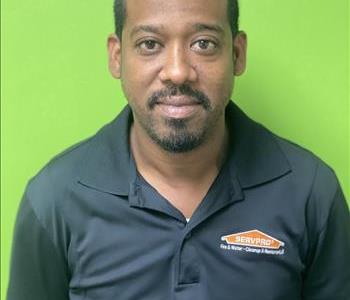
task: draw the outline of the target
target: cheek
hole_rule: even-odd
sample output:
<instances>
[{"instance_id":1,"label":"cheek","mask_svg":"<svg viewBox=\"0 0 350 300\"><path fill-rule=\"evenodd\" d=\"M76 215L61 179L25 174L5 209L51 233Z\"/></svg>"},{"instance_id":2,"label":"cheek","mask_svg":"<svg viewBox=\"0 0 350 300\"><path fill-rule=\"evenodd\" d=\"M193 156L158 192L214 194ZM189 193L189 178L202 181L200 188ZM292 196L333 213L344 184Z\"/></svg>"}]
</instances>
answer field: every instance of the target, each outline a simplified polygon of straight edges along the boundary
<instances>
[{"instance_id":1,"label":"cheek","mask_svg":"<svg viewBox=\"0 0 350 300\"><path fill-rule=\"evenodd\" d=\"M226 100L231 97L231 92L232 94L234 76L233 71L233 64L228 61L226 64L218 64L206 65L201 72L200 80L200 84L207 92L210 99L214 102L221 102Z\"/></svg>"},{"instance_id":2,"label":"cheek","mask_svg":"<svg viewBox=\"0 0 350 300\"><path fill-rule=\"evenodd\" d=\"M156 77L156 73L155 64L145 61L143 61L128 53L132 53L131 50L127 50L122 58L121 73L121 79L123 83L123 87L127 93L131 96L137 96L137 98L144 97L147 93L148 88L149 88Z\"/></svg>"}]
</instances>

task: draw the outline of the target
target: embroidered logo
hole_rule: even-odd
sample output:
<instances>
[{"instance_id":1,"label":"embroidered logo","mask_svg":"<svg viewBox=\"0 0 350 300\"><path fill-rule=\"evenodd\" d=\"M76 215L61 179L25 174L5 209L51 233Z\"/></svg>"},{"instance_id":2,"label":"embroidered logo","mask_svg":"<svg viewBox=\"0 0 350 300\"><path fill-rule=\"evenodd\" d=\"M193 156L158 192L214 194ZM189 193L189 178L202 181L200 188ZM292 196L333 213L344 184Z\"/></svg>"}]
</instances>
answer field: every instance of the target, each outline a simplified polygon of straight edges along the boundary
<instances>
[{"instance_id":1,"label":"embroidered logo","mask_svg":"<svg viewBox=\"0 0 350 300\"><path fill-rule=\"evenodd\" d=\"M285 253L284 247L285 243L258 230L251 230L244 232L236 233L224 236L221 237L221 240L227 243L221 243L220 246L221 249L228 250L240 251L251 252L259 254L263 254L282 255Z\"/></svg>"}]
</instances>

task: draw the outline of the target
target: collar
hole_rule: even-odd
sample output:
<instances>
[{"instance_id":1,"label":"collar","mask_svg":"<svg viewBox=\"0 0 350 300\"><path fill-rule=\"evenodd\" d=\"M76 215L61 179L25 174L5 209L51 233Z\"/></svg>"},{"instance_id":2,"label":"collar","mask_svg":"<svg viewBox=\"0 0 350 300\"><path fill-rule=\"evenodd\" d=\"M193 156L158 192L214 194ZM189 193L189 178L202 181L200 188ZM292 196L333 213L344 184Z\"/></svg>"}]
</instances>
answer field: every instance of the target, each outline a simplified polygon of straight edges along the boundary
<instances>
[{"instance_id":1,"label":"collar","mask_svg":"<svg viewBox=\"0 0 350 300\"><path fill-rule=\"evenodd\" d=\"M85 156L82 161L79 172L79 177L78 181L85 186L108 193L127 196L129 192L130 164L129 131L132 120L132 115L130 107L126 106L118 116L110 123L106 125L95 134L90 140Z\"/></svg>"},{"instance_id":2,"label":"collar","mask_svg":"<svg viewBox=\"0 0 350 300\"><path fill-rule=\"evenodd\" d=\"M226 109L226 119L230 133L230 158L228 162L230 165L231 173L238 178L241 188L250 188L276 179L290 172L291 168L284 154L277 143L275 136L261 125L253 121L234 103L230 101ZM124 196L128 196L132 180L132 175L134 166L132 162L132 155L130 155L129 138L129 131L132 120L132 113L128 104L123 110L113 121L102 128L95 136L90 139L89 145L79 172L79 182L88 187L108 193Z\"/></svg>"},{"instance_id":3,"label":"collar","mask_svg":"<svg viewBox=\"0 0 350 300\"><path fill-rule=\"evenodd\" d=\"M285 175L291 171L290 165L284 153L277 142L277 137L267 129L260 124L251 119L235 104L231 101L227 107L226 112L226 120L230 134L230 163L231 173L236 174L240 182L242 188L249 188L269 182Z\"/></svg>"}]
</instances>

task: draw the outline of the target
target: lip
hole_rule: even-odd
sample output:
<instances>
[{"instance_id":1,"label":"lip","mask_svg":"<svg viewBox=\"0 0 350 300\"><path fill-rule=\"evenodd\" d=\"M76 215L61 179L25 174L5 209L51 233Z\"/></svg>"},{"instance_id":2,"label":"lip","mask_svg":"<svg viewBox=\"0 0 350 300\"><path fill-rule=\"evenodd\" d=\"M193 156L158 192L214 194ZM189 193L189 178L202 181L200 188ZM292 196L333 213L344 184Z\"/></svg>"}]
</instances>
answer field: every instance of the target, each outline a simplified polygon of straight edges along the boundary
<instances>
[{"instance_id":1,"label":"lip","mask_svg":"<svg viewBox=\"0 0 350 300\"><path fill-rule=\"evenodd\" d=\"M190 116L194 115L200 106L198 104L186 105L176 105L162 104L162 103L157 105L162 115L168 118L182 119L192 117Z\"/></svg>"},{"instance_id":2,"label":"lip","mask_svg":"<svg viewBox=\"0 0 350 300\"><path fill-rule=\"evenodd\" d=\"M197 112L200 106L193 98L185 96L173 96L165 98L158 102L156 106L158 107L162 115L168 118L182 119L191 117L193 115Z\"/></svg>"},{"instance_id":3,"label":"lip","mask_svg":"<svg viewBox=\"0 0 350 300\"><path fill-rule=\"evenodd\" d=\"M177 107L186 106L198 105L198 102L193 99L192 97L186 96L170 96L172 97L167 97L160 100L157 104L173 106Z\"/></svg>"}]
</instances>

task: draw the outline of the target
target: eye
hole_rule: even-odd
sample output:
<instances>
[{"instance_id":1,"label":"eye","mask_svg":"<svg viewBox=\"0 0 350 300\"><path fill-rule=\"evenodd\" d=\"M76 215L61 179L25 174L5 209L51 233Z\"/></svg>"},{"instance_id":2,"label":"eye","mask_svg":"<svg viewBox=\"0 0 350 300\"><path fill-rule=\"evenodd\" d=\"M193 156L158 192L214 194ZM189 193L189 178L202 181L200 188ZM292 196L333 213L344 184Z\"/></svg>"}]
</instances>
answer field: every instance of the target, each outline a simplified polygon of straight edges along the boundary
<instances>
[{"instance_id":1,"label":"eye","mask_svg":"<svg viewBox=\"0 0 350 300\"><path fill-rule=\"evenodd\" d=\"M137 48L140 54L146 55L148 54L152 54L158 51L160 51L159 50L161 46L157 41L153 40L144 40L137 44Z\"/></svg>"},{"instance_id":2,"label":"eye","mask_svg":"<svg viewBox=\"0 0 350 300\"><path fill-rule=\"evenodd\" d=\"M203 53L208 54L214 53L218 47L217 43L210 40L202 39L195 42L191 45L191 47L194 51Z\"/></svg>"}]
</instances>

